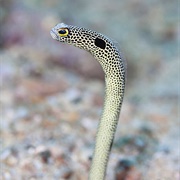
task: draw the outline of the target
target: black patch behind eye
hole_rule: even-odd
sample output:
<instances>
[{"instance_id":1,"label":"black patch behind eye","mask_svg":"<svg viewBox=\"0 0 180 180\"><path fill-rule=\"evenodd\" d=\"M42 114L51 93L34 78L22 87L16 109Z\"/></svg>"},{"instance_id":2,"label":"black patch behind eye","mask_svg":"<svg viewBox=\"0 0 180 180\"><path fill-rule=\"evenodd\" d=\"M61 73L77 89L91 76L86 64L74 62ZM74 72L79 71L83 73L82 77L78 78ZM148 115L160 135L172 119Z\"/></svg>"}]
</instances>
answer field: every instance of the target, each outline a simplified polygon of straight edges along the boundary
<instances>
[{"instance_id":1,"label":"black patch behind eye","mask_svg":"<svg viewBox=\"0 0 180 180\"><path fill-rule=\"evenodd\" d=\"M95 40L95 44L96 46L102 48L100 49L105 49L106 45L105 41L101 39L97 38Z\"/></svg>"}]
</instances>

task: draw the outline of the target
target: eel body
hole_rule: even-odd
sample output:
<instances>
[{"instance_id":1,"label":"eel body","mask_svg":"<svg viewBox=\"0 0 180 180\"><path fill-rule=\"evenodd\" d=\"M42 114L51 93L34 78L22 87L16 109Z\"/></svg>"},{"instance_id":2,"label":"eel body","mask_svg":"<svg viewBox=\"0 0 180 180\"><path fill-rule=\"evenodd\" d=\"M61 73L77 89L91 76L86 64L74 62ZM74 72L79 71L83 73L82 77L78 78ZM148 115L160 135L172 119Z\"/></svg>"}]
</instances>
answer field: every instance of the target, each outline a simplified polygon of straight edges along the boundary
<instances>
[{"instance_id":1,"label":"eel body","mask_svg":"<svg viewBox=\"0 0 180 180\"><path fill-rule=\"evenodd\" d=\"M89 180L103 180L105 177L109 156L115 133L119 117L119 115L123 99L125 87L125 65L123 60L121 54L116 46L111 39L102 34L85 28L69 25L63 24L65 23L61 23L54 26L50 32L53 39L65 43L78 47L87 51L91 53L94 58L99 62L103 69L105 76L105 92L104 105L98 128L97 132L94 152L91 166L89 176Z\"/></svg>"}]
</instances>

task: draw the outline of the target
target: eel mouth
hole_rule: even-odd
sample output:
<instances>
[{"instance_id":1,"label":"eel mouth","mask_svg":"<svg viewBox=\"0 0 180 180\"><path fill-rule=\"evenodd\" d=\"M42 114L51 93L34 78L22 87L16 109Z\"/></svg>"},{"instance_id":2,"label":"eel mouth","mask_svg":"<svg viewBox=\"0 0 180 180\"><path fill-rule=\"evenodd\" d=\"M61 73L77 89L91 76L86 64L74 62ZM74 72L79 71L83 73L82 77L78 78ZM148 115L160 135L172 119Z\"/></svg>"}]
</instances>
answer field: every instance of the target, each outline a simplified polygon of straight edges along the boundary
<instances>
[{"instance_id":1,"label":"eel mouth","mask_svg":"<svg viewBox=\"0 0 180 180\"><path fill-rule=\"evenodd\" d=\"M53 39L58 40L59 40L59 38L54 30L53 29L50 31L50 35L51 35Z\"/></svg>"}]
</instances>

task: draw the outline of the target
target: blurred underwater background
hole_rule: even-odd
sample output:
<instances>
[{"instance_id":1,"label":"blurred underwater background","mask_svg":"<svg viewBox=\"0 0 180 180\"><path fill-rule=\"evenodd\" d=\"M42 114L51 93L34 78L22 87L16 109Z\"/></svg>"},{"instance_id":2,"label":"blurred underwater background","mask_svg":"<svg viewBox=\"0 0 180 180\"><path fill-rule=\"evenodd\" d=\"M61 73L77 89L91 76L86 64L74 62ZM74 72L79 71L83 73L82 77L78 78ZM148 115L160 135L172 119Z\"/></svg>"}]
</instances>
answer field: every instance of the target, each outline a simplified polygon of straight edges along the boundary
<instances>
[{"instance_id":1,"label":"blurred underwater background","mask_svg":"<svg viewBox=\"0 0 180 180\"><path fill-rule=\"evenodd\" d=\"M89 1L77 0L5 0L1 0L0 12L1 16L0 27L0 135L0 148L1 174L0 179L4 180L35 179L86 180L88 176L97 128L102 109L104 96L104 75L100 66L90 54L77 48L54 41L51 37L49 32L55 24L62 22L91 29L106 35L111 38L117 43L127 62L127 82L125 95L115 139L111 153L106 180L178 180L180 176L179 170L180 166L180 143L179 104L180 76L179 43L180 33L179 24L178 1L160 0L129 0L125 1L111 0L93 0Z\"/></svg>"}]
</instances>

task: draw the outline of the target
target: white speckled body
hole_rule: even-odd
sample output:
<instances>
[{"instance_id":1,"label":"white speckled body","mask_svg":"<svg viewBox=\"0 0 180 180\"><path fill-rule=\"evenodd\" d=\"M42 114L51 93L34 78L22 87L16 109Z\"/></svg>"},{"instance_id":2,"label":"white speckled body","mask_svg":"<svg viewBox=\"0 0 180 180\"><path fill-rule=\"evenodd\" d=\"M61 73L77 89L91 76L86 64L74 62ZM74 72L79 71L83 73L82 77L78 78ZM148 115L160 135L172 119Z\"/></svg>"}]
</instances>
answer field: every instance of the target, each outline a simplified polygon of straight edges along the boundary
<instances>
[{"instance_id":1,"label":"white speckled body","mask_svg":"<svg viewBox=\"0 0 180 180\"><path fill-rule=\"evenodd\" d=\"M103 35L94 31L87 29L69 25L63 24L65 23L61 23L52 28L51 33L52 37L58 41L70 44L85 50L91 53L94 57L101 65L104 71L105 75L105 92L104 105L102 115L100 120L96 137L95 149L94 151L92 163L89 176L89 180L103 180L105 176L108 161L110 152L114 137L119 117L121 106L123 99L125 87L125 66L120 53L118 49L110 39ZM64 28L68 30L67 36L63 37L59 36L58 31Z\"/></svg>"}]
</instances>

